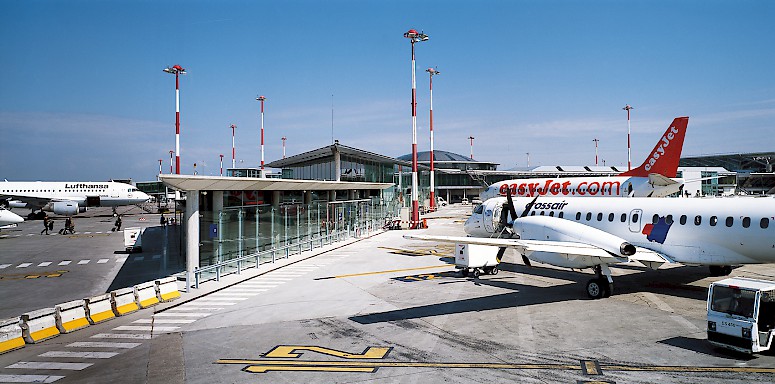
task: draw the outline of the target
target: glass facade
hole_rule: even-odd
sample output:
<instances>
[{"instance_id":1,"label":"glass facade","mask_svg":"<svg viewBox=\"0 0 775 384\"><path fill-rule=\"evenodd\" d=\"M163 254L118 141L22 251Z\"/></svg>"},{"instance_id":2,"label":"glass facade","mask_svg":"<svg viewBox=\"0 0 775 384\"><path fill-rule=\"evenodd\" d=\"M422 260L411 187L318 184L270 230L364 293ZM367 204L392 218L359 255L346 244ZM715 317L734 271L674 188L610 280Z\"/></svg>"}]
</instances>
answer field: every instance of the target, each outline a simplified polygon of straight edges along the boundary
<instances>
[{"instance_id":1,"label":"glass facade","mask_svg":"<svg viewBox=\"0 0 775 384\"><path fill-rule=\"evenodd\" d=\"M393 174L396 168L393 164L375 161L371 161L343 154L340 158L340 180L345 181L368 182L381 182L388 183L393 182ZM320 180L336 180L337 177L335 161L333 156L311 161L302 162L283 168L282 175L283 179Z\"/></svg>"}]
</instances>

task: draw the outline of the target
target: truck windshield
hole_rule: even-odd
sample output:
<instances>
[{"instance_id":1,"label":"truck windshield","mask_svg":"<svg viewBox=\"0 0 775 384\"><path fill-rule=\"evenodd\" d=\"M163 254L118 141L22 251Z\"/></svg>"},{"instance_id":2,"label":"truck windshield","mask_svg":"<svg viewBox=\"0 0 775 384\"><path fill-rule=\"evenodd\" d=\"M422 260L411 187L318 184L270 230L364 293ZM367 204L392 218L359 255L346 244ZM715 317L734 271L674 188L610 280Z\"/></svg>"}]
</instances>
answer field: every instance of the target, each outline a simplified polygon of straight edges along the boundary
<instances>
[{"instance_id":1,"label":"truck windshield","mask_svg":"<svg viewBox=\"0 0 775 384\"><path fill-rule=\"evenodd\" d=\"M714 286L711 301L711 310L724 313L741 316L748 318L752 318L753 314L756 292L754 291L724 286Z\"/></svg>"}]
</instances>

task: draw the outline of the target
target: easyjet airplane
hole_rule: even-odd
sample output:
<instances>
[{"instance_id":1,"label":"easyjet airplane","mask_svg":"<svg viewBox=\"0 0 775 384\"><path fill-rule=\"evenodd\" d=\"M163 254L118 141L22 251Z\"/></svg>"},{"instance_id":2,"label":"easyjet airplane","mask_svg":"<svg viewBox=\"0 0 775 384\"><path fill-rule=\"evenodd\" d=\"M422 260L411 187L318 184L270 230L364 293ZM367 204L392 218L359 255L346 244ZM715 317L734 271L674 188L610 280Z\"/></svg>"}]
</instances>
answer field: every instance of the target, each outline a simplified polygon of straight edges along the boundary
<instances>
[{"instance_id":1,"label":"easyjet airplane","mask_svg":"<svg viewBox=\"0 0 775 384\"><path fill-rule=\"evenodd\" d=\"M597 298L609 296L614 288L609 266L635 261L655 270L665 263L679 263L689 265L708 265L713 276L729 275L733 265L775 263L775 197L704 198L667 198L663 199L602 197L597 199L573 197L510 198L504 206L499 199L491 199L482 204L466 222L464 228L471 237L428 236L422 235L404 236L409 239L495 246L498 262L507 247L514 248L522 255L525 264L529 265L531 260L572 269L593 268L597 276L586 284L588 297ZM510 238L491 238L500 231L507 231Z\"/></svg>"},{"instance_id":2,"label":"easyjet airplane","mask_svg":"<svg viewBox=\"0 0 775 384\"><path fill-rule=\"evenodd\" d=\"M679 117L674 119L651 152L649 157L638 167L616 176L608 177L589 177L543 178L519 179L506 180L492 184L479 195L482 201L499 196L505 196L508 190L514 196L577 196L590 197L613 196L652 197L662 197L678 192L682 186L681 182L671 179L676 177L678 166L688 122L688 117Z\"/></svg>"},{"instance_id":3,"label":"easyjet airplane","mask_svg":"<svg viewBox=\"0 0 775 384\"><path fill-rule=\"evenodd\" d=\"M71 216L80 213L85 212L88 207L114 207L142 203L148 200L149 196L131 185L117 182L7 182L0 182L0 204L14 208L29 208L33 210L39 209L59 215Z\"/></svg>"}]
</instances>

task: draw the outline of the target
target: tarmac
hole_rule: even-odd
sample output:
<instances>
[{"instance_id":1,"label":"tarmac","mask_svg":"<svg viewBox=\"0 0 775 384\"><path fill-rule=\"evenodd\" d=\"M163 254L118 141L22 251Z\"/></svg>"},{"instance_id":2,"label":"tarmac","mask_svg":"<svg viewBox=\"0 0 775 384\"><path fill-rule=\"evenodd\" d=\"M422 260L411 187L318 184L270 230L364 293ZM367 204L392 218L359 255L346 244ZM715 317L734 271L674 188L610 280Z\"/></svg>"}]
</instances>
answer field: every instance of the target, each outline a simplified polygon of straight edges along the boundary
<instances>
[{"instance_id":1,"label":"tarmac","mask_svg":"<svg viewBox=\"0 0 775 384\"><path fill-rule=\"evenodd\" d=\"M507 252L499 274L464 278L454 269L451 246L403 239L404 231L389 231L337 243L204 284L175 300L0 355L0 382L115 383L321 383L427 383L502 382L539 383L775 383L775 357L771 354L741 355L713 347L706 340L705 300L709 283L722 278L708 276L707 267L676 267L656 272L632 267L612 268L615 284L613 297L590 301L583 289L592 272L566 270L536 263L528 268L514 252ZM115 234L72 239L57 235L38 235L40 222L22 223L19 233L0 233L0 265L13 264L0 270L1 317L19 316L24 308L39 308L104 292L120 278L161 273L161 250L149 251L151 259L138 262L135 272L122 274L130 259L122 261L123 237ZM451 205L427 216L429 228L416 233L462 235L462 223L472 206ZM5 277L33 271L41 262L71 259L62 276L15 279ZM753 265L735 269L731 275L775 280L775 265ZM75 221L80 230L112 227L112 217L96 216ZM144 214L124 215L125 226L135 226ZM174 253L167 249L167 272L175 270ZM145 215L149 227L158 226L158 215ZM25 299L8 298L9 291Z\"/></svg>"}]
</instances>

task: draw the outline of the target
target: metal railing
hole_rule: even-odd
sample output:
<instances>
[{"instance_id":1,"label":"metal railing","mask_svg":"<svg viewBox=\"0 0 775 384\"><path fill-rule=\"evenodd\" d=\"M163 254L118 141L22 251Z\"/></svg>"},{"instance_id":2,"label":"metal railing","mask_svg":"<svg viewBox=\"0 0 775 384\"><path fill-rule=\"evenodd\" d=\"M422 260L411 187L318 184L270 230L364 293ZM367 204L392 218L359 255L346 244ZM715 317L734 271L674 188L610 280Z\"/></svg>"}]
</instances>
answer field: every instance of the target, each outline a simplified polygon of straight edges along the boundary
<instances>
[{"instance_id":1,"label":"metal railing","mask_svg":"<svg viewBox=\"0 0 775 384\"><path fill-rule=\"evenodd\" d=\"M383 219L375 219L361 222L352 227L348 226L344 229L324 235L310 237L309 239L262 251L253 253L199 268L194 269L194 283L191 288L199 288L199 284L211 280L220 281L221 277L233 274L240 274L245 270L258 267L263 264L272 263L279 259L286 259L293 255L297 255L305 251L311 251L315 248L321 248L326 245L352 238L358 238L383 229Z\"/></svg>"}]
</instances>

